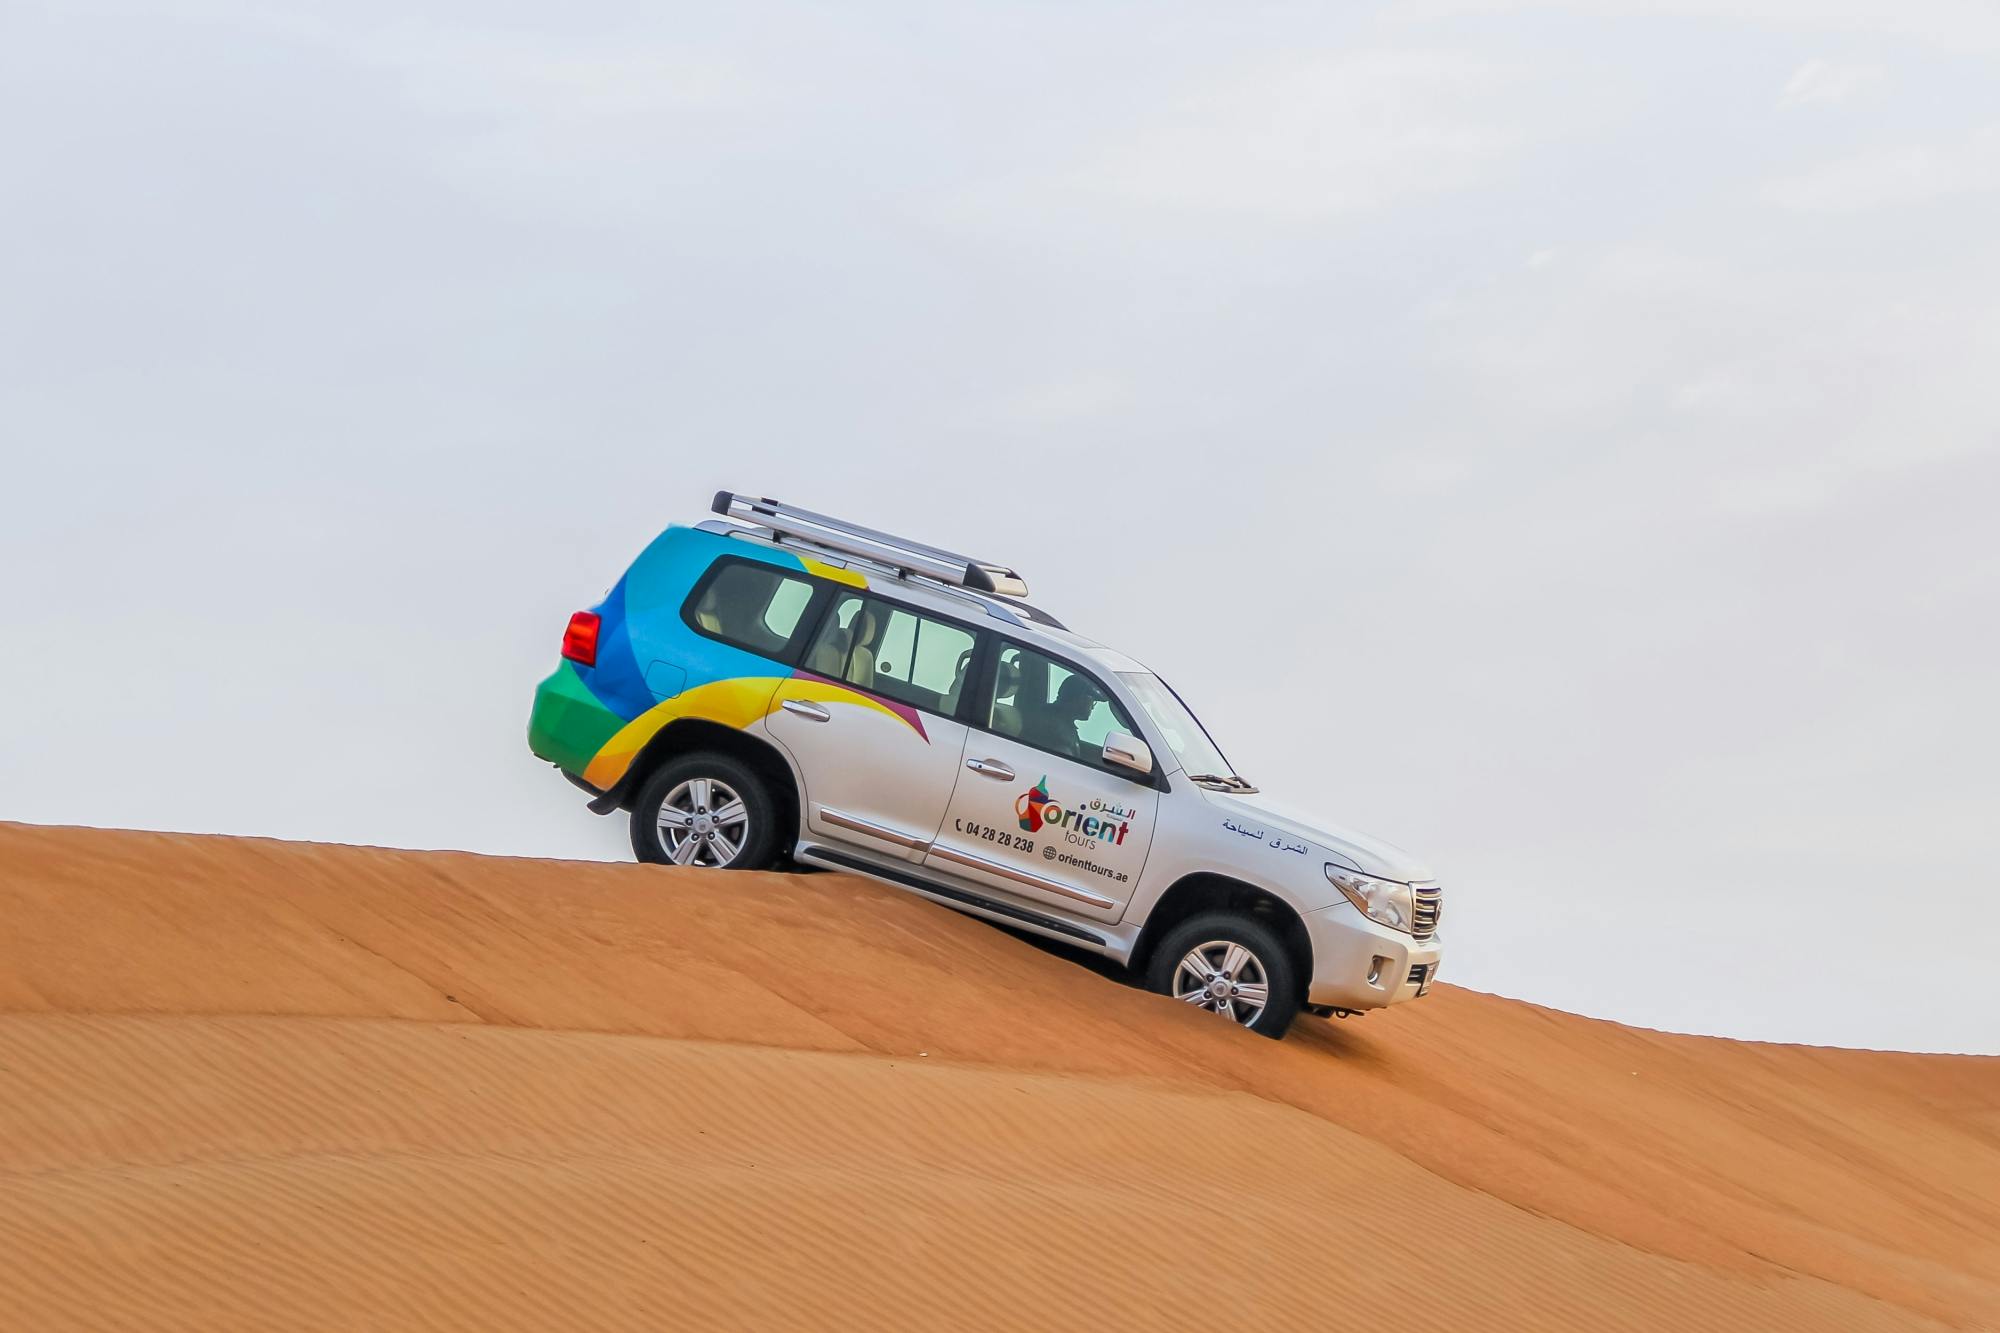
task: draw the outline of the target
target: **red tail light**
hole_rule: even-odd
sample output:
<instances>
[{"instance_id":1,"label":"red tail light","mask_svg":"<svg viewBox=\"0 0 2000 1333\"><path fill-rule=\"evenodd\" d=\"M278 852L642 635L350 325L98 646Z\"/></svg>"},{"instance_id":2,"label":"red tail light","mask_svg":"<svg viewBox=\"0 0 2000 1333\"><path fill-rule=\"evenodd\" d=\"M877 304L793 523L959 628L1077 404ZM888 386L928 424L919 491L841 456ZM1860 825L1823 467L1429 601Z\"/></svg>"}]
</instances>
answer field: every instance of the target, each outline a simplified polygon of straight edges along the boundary
<instances>
[{"instance_id":1,"label":"red tail light","mask_svg":"<svg viewBox=\"0 0 2000 1333\"><path fill-rule=\"evenodd\" d=\"M595 666L601 619L597 614L580 610L571 617L563 639L562 657L585 666Z\"/></svg>"}]
</instances>

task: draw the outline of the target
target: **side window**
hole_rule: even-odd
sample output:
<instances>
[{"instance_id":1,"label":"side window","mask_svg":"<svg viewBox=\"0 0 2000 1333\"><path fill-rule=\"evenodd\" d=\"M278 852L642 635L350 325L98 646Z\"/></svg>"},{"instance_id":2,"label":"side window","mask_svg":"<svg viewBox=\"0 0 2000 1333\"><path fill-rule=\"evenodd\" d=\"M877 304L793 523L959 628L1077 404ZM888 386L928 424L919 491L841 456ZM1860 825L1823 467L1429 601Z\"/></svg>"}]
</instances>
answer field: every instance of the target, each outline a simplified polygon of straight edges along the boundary
<instances>
[{"instance_id":1,"label":"side window","mask_svg":"<svg viewBox=\"0 0 2000 1333\"><path fill-rule=\"evenodd\" d=\"M1071 672L1059 664L1051 663L1051 674L1056 682L1056 696L1061 699L1064 681L1075 679L1080 687L1088 690L1092 701L1090 711L1074 725L1079 740L1093 758L1100 758L1104 738L1115 729L1136 735L1132 726L1122 718L1115 704L1095 681Z\"/></svg>"},{"instance_id":2,"label":"side window","mask_svg":"<svg viewBox=\"0 0 2000 1333\"><path fill-rule=\"evenodd\" d=\"M813 587L803 580L784 579L764 612L763 623L768 632L788 642L796 630L812 599Z\"/></svg>"},{"instance_id":3,"label":"side window","mask_svg":"<svg viewBox=\"0 0 2000 1333\"><path fill-rule=\"evenodd\" d=\"M804 665L806 670L828 679L839 681L847 680L848 660L856 622L864 598L857 594L842 593L836 599L806 655Z\"/></svg>"},{"instance_id":4,"label":"side window","mask_svg":"<svg viewBox=\"0 0 2000 1333\"><path fill-rule=\"evenodd\" d=\"M952 622L933 618L856 593L840 594L806 656L806 670L948 717L956 711L976 645L973 631Z\"/></svg>"},{"instance_id":5,"label":"side window","mask_svg":"<svg viewBox=\"0 0 2000 1333\"><path fill-rule=\"evenodd\" d=\"M733 561L720 565L702 586L686 616L703 633L763 655L782 658L812 598L813 586L809 580L760 563Z\"/></svg>"},{"instance_id":6,"label":"side window","mask_svg":"<svg viewBox=\"0 0 2000 1333\"><path fill-rule=\"evenodd\" d=\"M1034 650L1010 644L1003 646L996 669L994 696L988 708L987 725L991 730L1057 755L1103 768L1102 747L1106 735L1114 729L1138 734L1123 709L1096 680Z\"/></svg>"}]
</instances>

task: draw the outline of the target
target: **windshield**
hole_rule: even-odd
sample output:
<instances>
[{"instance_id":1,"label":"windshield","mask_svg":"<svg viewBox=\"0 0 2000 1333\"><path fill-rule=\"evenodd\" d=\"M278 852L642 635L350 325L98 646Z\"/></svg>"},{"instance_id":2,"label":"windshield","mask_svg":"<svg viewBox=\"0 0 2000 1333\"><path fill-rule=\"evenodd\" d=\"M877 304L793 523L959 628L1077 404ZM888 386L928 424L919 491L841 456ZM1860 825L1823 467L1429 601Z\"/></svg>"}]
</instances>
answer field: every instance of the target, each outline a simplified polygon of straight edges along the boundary
<instances>
[{"instance_id":1,"label":"windshield","mask_svg":"<svg viewBox=\"0 0 2000 1333\"><path fill-rule=\"evenodd\" d=\"M1175 757L1189 774L1231 775L1233 770L1201 725L1173 691L1160 678L1145 672L1119 673L1147 714L1163 734Z\"/></svg>"}]
</instances>

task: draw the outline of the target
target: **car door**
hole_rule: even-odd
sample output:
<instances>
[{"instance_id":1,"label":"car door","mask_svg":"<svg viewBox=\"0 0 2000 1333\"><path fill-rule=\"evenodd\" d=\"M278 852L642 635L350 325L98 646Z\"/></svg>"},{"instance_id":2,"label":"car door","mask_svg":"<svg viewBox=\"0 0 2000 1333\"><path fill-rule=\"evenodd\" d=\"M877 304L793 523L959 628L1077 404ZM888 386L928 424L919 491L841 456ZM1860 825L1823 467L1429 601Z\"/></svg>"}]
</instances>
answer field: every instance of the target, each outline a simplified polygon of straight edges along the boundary
<instances>
[{"instance_id":1,"label":"car door","mask_svg":"<svg viewBox=\"0 0 2000 1333\"><path fill-rule=\"evenodd\" d=\"M1151 847L1160 793L1155 780L1105 763L1100 754L1105 735L1115 729L1139 735L1125 710L1102 684L1081 667L1018 643L1002 640L975 698L962 768L926 865L978 882L1000 893L1109 923L1120 919Z\"/></svg>"},{"instance_id":2,"label":"car door","mask_svg":"<svg viewBox=\"0 0 2000 1333\"><path fill-rule=\"evenodd\" d=\"M880 857L918 861L929 847L944 814L962 756L967 727L955 718L978 638L970 627L865 593L844 589L830 604L798 670L779 687L765 729L794 756L802 775L808 833Z\"/></svg>"}]
</instances>

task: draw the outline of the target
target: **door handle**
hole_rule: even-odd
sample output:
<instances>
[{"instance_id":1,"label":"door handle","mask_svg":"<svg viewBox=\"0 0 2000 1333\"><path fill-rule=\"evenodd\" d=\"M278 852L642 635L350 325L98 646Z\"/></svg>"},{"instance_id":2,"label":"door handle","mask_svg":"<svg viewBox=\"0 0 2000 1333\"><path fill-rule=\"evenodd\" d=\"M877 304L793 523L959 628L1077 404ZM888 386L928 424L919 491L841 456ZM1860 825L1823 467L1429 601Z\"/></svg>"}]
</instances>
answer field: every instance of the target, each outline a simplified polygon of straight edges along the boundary
<instances>
[{"instance_id":1,"label":"door handle","mask_svg":"<svg viewBox=\"0 0 2000 1333\"><path fill-rule=\"evenodd\" d=\"M976 773L1002 781L1012 781L1016 776L1014 770L998 760L988 759L973 759L966 761L966 767Z\"/></svg>"},{"instance_id":2,"label":"door handle","mask_svg":"<svg viewBox=\"0 0 2000 1333\"><path fill-rule=\"evenodd\" d=\"M824 708L808 701L796 699L784 699L780 705L783 709L810 721L821 722L830 721L831 713Z\"/></svg>"}]
</instances>

